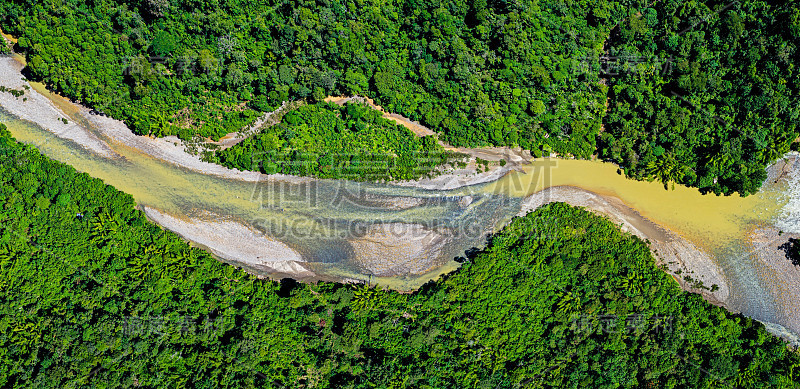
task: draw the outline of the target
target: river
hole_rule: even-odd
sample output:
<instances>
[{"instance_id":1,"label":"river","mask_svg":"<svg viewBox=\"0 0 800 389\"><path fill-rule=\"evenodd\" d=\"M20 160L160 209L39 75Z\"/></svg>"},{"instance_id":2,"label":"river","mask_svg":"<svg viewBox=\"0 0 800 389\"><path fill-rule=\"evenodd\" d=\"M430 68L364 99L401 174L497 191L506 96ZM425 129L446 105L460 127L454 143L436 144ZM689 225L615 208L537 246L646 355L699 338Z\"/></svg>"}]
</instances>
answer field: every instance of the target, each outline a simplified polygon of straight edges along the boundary
<instances>
[{"instance_id":1,"label":"river","mask_svg":"<svg viewBox=\"0 0 800 389\"><path fill-rule=\"evenodd\" d=\"M794 192L800 179L791 175L775 183L769 182L760 193L748 197L701 195L697 190L676 185L674 190L666 190L660 183L629 180L618 174L614 164L566 159L540 159L494 182L446 190L430 190L381 184L367 184L338 180L321 180L242 173L201 163L166 140L132 136L117 120L90 114L89 110L45 91L40 85L22 81L18 62L6 57L0 60L0 85L15 88L30 84L26 102L6 94L0 96L0 119L19 141L35 145L41 152L130 194L151 219L215 253L218 257L265 276L347 281L367 281L407 291L458 267L454 259L474 247L482 247L488 234L495 232L524 210L534 194L550 196L542 201L569 201L569 195L596 194L606 213L615 209L648 239L668 241L685 240L692 249L707 256L685 259L685 267L724 285L723 291L706 293L711 300L769 324L771 331L793 337L784 327L799 333L800 271L774 258L757 258L765 244L772 248L798 233L795 213L790 210L799 196ZM758 244L758 231L778 228L787 233ZM649 229L663 229L668 239L645 232ZM547 188L559 188L563 191L543 191Z\"/></svg>"}]
</instances>

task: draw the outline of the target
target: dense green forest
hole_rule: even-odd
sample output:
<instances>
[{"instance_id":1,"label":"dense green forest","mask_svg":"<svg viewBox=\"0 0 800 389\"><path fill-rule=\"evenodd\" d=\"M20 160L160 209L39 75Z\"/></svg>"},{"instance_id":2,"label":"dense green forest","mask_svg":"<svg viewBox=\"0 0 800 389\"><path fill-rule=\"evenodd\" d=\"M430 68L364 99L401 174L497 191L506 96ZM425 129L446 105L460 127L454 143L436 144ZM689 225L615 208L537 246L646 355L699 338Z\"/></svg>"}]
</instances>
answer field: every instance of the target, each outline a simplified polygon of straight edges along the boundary
<instances>
[{"instance_id":1,"label":"dense green forest","mask_svg":"<svg viewBox=\"0 0 800 389\"><path fill-rule=\"evenodd\" d=\"M594 154L620 164L631 177L681 183L717 193L754 193L763 178L763 166L786 151L798 135L797 42L800 35L800 7L797 0L684 2L680 1L509 1L395 0L376 3L359 0L173 1L154 0L34 1L17 0L0 3L0 27L20 37L17 49L26 52L30 76L44 81L53 88L124 121L140 134L218 137L238 129L284 101L296 99L319 100L327 95L367 95L392 112L417 120L441 134L441 139L457 146L519 145L538 155L554 152L586 158Z\"/></svg>"},{"instance_id":2,"label":"dense green forest","mask_svg":"<svg viewBox=\"0 0 800 389\"><path fill-rule=\"evenodd\" d=\"M681 0L666 0L626 19L612 35L614 42L605 65L609 80L609 109L604 132L600 137L600 155L620 164L629 175L638 178L654 177L665 182L676 182L719 193L754 193L766 177L764 166L785 153L799 133L800 109L800 77L798 45L800 41L800 5L797 1L689 2Z\"/></svg>"},{"instance_id":3,"label":"dense green forest","mask_svg":"<svg viewBox=\"0 0 800 389\"><path fill-rule=\"evenodd\" d=\"M491 239L487 249L467 257L459 270L410 294L335 283L302 284L262 280L223 263L146 220L131 197L73 168L41 156L34 147L18 144L0 127L0 387L194 387L358 387L362 388L447 387L561 387L626 388L795 387L800 381L800 355L766 332L762 324L705 303L699 295L684 293L668 275L656 267L646 244L593 213L559 203L551 204L515 220Z\"/></svg>"},{"instance_id":4,"label":"dense green forest","mask_svg":"<svg viewBox=\"0 0 800 389\"><path fill-rule=\"evenodd\" d=\"M260 111L269 111L283 101L293 99L319 99L327 95L358 94L373 97L390 112L396 112L423 123L442 134L442 139L454 145L519 145L541 154L543 150L588 157L594 152L606 94L597 71L576 71L602 54L603 44L613 27L638 2L584 1L509 2L480 0L475 2L402 0L373 2L359 0L175 1L148 0L14 1L0 3L2 29L19 37L18 49L26 52L31 75L61 92L127 122L138 133L219 136L236 130Z\"/></svg>"},{"instance_id":5,"label":"dense green forest","mask_svg":"<svg viewBox=\"0 0 800 389\"><path fill-rule=\"evenodd\" d=\"M465 155L446 151L437 142L434 136L419 137L406 128L382 117L380 112L364 104L350 103L341 106L331 103L318 103L313 105L305 105L286 113L279 124L270 127L230 148L216 152L210 160L232 168L260 171L267 174L279 173L323 178L380 181L416 179L435 175L449 165L453 167L464 164Z\"/></svg>"}]
</instances>

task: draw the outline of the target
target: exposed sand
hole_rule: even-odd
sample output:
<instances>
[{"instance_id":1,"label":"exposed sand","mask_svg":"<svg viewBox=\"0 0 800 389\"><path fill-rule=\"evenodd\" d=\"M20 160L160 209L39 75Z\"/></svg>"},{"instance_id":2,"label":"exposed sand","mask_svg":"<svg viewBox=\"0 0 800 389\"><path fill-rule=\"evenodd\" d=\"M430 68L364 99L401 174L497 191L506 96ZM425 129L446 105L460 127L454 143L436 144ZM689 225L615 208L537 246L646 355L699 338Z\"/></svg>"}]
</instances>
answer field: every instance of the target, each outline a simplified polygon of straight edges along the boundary
<instances>
[{"instance_id":1,"label":"exposed sand","mask_svg":"<svg viewBox=\"0 0 800 389\"><path fill-rule=\"evenodd\" d=\"M284 101L282 105L273 111L265 113L261 116L253 123L240 131L227 134L218 141L213 141L209 139L204 142L206 144L210 144L217 145L220 150L227 149L260 132L265 128L277 124L284 111L295 105L288 101Z\"/></svg>"},{"instance_id":2,"label":"exposed sand","mask_svg":"<svg viewBox=\"0 0 800 389\"><path fill-rule=\"evenodd\" d=\"M377 110L383 113L383 117L396 122L397 123L404 126L419 136L437 136L435 132L415 121L412 121L400 115L387 112L382 107L378 105L371 98L360 96L354 96L350 97L344 96L329 96L323 101L332 102L339 105L343 105L351 101L365 103Z\"/></svg>"},{"instance_id":3,"label":"exposed sand","mask_svg":"<svg viewBox=\"0 0 800 389\"><path fill-rule=\"evenodd\" d=\"M247 227L240 223L232 221L227 221L218 215L205 215L201 218L179 218L149 207L142 207L146 215L152 220L162 226L177 233L183 237L204 247L222 259L259 271L282 274L288 274L301 278L313 277L314 273L305 267L301 255L283 243L268 237L254 229Z\"/></svg>"},{"instance_id":4,"label":"exposed sand","mask_svg":"<svg viewBox=\"0 0 800 389\"><path fill-rule=\"evenodd\" d=\"M411 120L401 115L387 112L370 98L359 96L348 97L344 96L330 96L324 100L341 106L351 101L364 103L381 112L383 117L403 126L419 136L432 136L437 137L438 143L446 150L461 153L468 156L467 166L463 168L456 168L432 178L409 181L395 181L391 184L402 186L439 190L448 190L493 181L498 179L511 171L518 170L519 166L528 164L532 157L530 152L521 148L499 147L465 148L452 146L439 140L437 133L416 121ZM488 171L478 173L477 158L493 162L489 167ZM500 166L499 160L506 160L505 166Z\"/></svg>"},{"instance_id":5,"label":"exposed sand","mask_svg":"<svg viewBox=\"0 0 800 389\"><path fill-rule=\"evenodd\" d=\"M254 182L264 179L260 173L254 172L244 172L227 168L222 166L202 161L199 156L189 154L180 140L175 137L156 138L135 135L124 123L106 116L91 114L88 109L82 108L81 113L91 124L94 130L98 132L110 142L136 149L152 157L187 169L205 174L214 175L226 178ZM296 178L290 178L293 182Z\"/></svg>"},{"instance_id":6,"label":"exposed sand","mask_svg":"<svg viewBox=\"0 0 800 389\"><path fill-rule=\"evenodd\" d=\"M706 300L717 305L724 305L729 296L729 288L722 271L708 255L695 245L669 230L648 220L616 198L604 196L579 188L566 186L559 186L545 189L526 198L518 215L523 216L530 211L550 202L563 202L576 206L584 207L607 217L624 231L632 234L648 242L651 250L657 260L657 265L666 264L669 273L677 280L683 289L703 295ZM704 288L698 288L684 279L685 275L703 283ZM713 292L705 288L711 288L714 284L719 288Z\"/></svg>"},{"instance_id":7,"label":"exposed sand","mask_svg":"<svg viewBox=\"0 0 800 389\"><path fill-rule=\"evenodd\" d=\"M606 216L623 230L647 241L659 265L664 264L684 290L700 294L708 301L737 313L726 277L726 269L699 247L666 228L647 219L615 197L603 196L577 187L559 186L545 189L525 199L520 216L546 203L561 202L583 207ZM798 202L796 192L800 191L800 158L792 154L785 160L781 160L767 169L769 177L765 183L764 190L780 190L787 197L787 203L774 225L764 224L754 225L746 239L747 251L744 255L754 258L758 279L768 297L776 302L769 306L776 311L775 322L763 322L768 330L796 347L800 346L800 266L794 266L787 257L783 246L791 239L800 239L800 232L785 232L789 229L798 230ZM726 266L738 266L740 261L728 259ZM700 281L705 288L697 288L694 281ZM713 293L707 289L714 285L718 287Z\"/></svg>"},{"instance_id":8,"label":"exposed sand","mask_svg":"<svg viewBox=\"0 0 800 389\"><path fill-rule=\"evenodd\" d=\"M462 153L470 156L467 166L463 168L456 168L432 178L425 178L413 181L395 181L390 184L394 185L434 190L449 190L498 180L510 172L520 170L519 166L530 163L530 154L520 149L501 148L485 149L460 149ZM478 174L476 156L489 161L498 161L502 159L508 161L503 167L498 164L491 164L488 170Z\"/></svg>"},{"instance_id":9,"label":"exposed sand","mask_svg":"<svg viewBox=\"0 0 800 389\"><path fill-rule=\"evenodd\" d=\"M39 85L24 82L20 70L24 67L18 58L0 56L0 85L15 89L29 88L22 97L16 98L9 94L0 94L0 105L13 116L27 120L51 132L60 138L67 139L100 156L111 159L125 158L111 148L108 144L139 150L152 157L172 164L205 174L251 182L270 180L289 182L311 182L309 178L280 175L267 176L254 172L244 172L201 161L199 157L187 153L183 145L176 137L154 138L134 135L122 122L109 117L95 114L90 109L72 103L60 96L48 92ZM151 208L145 208L146 215L154 221L188 239L206 247L221 258L245 265L256 270L292 275L301 278L314 276L307 268L299 264L302 260L299 254L282 243L268 238L246 226L235 221L211 222L199 219L183 220ZM67 125L61 119L67 119Z\"/></svg>"},{"instance_id":10,"label":"exposed sand","mask_svg":"<svg viewBox=\"0 0 800 389\"><path fill-rule=\"evenodd\" d=\"M781 233L778 229L772 226L755 227L749 236L751 245L750 251L757 261L757 269L759 277L777 303L773 306L777 309L777 321L785 327L789 328L796 332L800 332L800 298L800 266L796 266L788 259L782 246L788 243L789 239L800 239L800 234L792 233Z\"/></svg>"},{"instance_id":11,"label":"exposed sand","mask_svg":"<svg viewBox=\"0 0 800 389\"><path fill-rule=\"evenodd\" d=\"M387 223L374 225L367 229L366 234L363 238L350 240L350 244L354 249L355 256L354 260L373 275L383 277L410 274L421 274L431 270L436 265L439 252L447 242L447 238L441 234L417 224L395 223ZM420 257L429 259L420 261Z\"/></svg>"},{"instance_id":12,"label":"exposed sand","mask_svg":"<svg viewBox=\"0 0 800 389\"><path fill-rule=\"evenodd\" d=\"M60 96L44 91L39 92L40 87L32 87L27 81L23 81L20 72L23 66L17 59L10 57L0 57L0 85L17 89L21 89L26 85L32 88L25 91L25 96L15 99L11 94L0 96L0 105L12 115L32 122L62 138L74 141L83 147L101 156L109 158L121 158L106 142L139 150L152 157L196 172L249 182L272 180L288 182L311 182L310 178L277 174L267 176L257 172L241 171L202 161L199 156L191 155L179 139L173 136L158 138L136 135L122 122L107 116L97 114L85 107L72 103ZM67 125L62 122L61 118L69 120ZM88 123L91 128L87 128L83 123Z\"/></svg>"},{"instance_id":13,"label":"exposed sand","mask_svg":"<svg viewBox=\"0 0 800 389\"><path fill-rule=\"evenodd\" d=\"M190 154L183 142L175 136L157 138L135 135L123 122L98 113L45 90L40 86L24 81L21 72L24 65L20 56L0 57L0 85L15 89L29 87L24 96L16 99L9 94L7 98L0 99L0 105L14 116L28 120L64 139L70 140L99 155L110 158L120 158L119 154L113 151L105 142L111 142L139 150L157 159L201 173L250 182L269 180L288 182L309 182L311 178L278 174L264 175L257 172L241 171L202 161L199 155ZM467 167L450 171L434 178L411 181L398 181L391 184L428 189L447 190L496 180L530 159L530 154L520 149L500 148L473 149L445 147L471 156ZM225 148L233 146L271 124L291 103L285 102L280 108L264 115L242 132L228 134L217 142L208 142ZM506 165L493 164L487 172L477 173L476 157L491 161L507 160ZM431 130L398 115L393 115L394 120L410 128L423 129L426 135L436 135ZM341 98L335 102L343 104L354 98ZM61 118L68 120L66 125ZM85 124L89 124L91 129L86 128Z\"/></svg>"},{"instance_id":14,"label":"exposed sand","mask_svg":"<svg viewBox=\"0 0 800 389\"><path fill-rule=\"evenodd\" d=\"M670 267L692 268L694 272L683 270L707 285L717 284L720 289L712 294L703 291L711 300L724 301L728 291L708 256L689 243L672 235L637 214L618 200L606 198L575 188L553 188L538 193L526 200L524 212L542 204L542 200L561 201L598 210L622 223L623 227L640 237L652 241L653 248ZM109 141L140 150L155 158L202 173L247 181L270 179L298 182L309 182L308 178L275 175L267 176L253 172L241 172L202 161L197 157L186 152L184 146L174 136L159 139L134 135L122 122L105 116L93 114L88 109L77 106L77 113L91 124L93 129ZM377 274L396 274L405 266L406 272L415 273L429 269L429 264L423 262L411 264L407 259L385 263L389 253L408 252L407 258L421 258L424 251L432 256L441 243L441 238L431 231L414 233L415 239L405 239L403 243L380 231L372 231L372 238L353 242L360 263ZM59 96L45 96L34 90L26 93L28 101L23 103L21 99L1 99L0 103L15 116L27 118L63 137L71 139L92 150L107 156L117 156L97 135L75 123L65 126L58 118L67 116L49 100ZM523 151L503 148L467 150L472 156L495 161L505 158L507 165L476 175L473 167L434 178L398 184L429 189L450 189L498 179L517 166L526 163L530 156ZM242 254L242 262L253 262L256 255L241 252L239 241L219 239L206 243L200 231L206 229L209 236L226 236L216 226L194 220L190 223L160 216L153 209L147 213L155 220L189 239L207 246L221 257L233 260ZM25 84L18 75L22 65L11 58L0 58L0 83L9 87L20 88ZM395 116L395 121L414 129L416 133L430 135L433 131L420 129L420 124ZM390 208L403 208L414 206L418 200L409 200L408 204L393 204ZM272 258L287 258L285 253L277 249ZM224 227L230 230L234 221ZM341 99L336 103L343 103L350 99ZM38 114L44 110L49 114ZM247 229L242 225L237 226L241 229Z\"/></svg>"},{"instance_id":15,"label":"exposed sand","mask_svg":"<svg viewBox=\"0 0 800 389\"><path fill-rule=\"evenodd\" d=\"M96 136L82 129L74 120L72 116L65 112L46 96L39 93L27 81L23 81L21 71L24 66L19 60L19 56L1 56L0 61L0 85L17 90L28 88L21 97L15 97L8 93L0 93L0 106L13 116L28 120L64 139L70 140L99 155L107 157L113 157L118 156L105 143ZM68 120L66 124L62 119Z\"/></svg>"},{"instance_id":16,"label":"exposed sand","mask_svg":"<svg viewBox=\"0 0 800 389\"><path fill-rule=\"evenodd\" d=\"M753 224L748 235L747 259L752 259L760 282L774 301L773 307L776 311L775 323L764 323L773 332L800 348L800 303L800 266L795 266L788 257L786 250L790 239L800 239L800 154L791 152L767 168L768 177L763 186L764 191L778 191L781 199L784 203L775 220L770 224Z\"/></svg>"},{"instance_id":17,"label":"exposed sand","mask_svg":"<svg viewBox=\"0 0 800 389\"><path fill-rule=\"evenodd\" d=\"M156 139L134 135L122 122L104 116L92 114L90 110L32 86L23 97L15 98L9 94L0 94L0 105L12 115L32 122L62 138L70 140L99 155L109 158L123 158L109 144L137 149L157 159L201 173L250 182L264 180L311 182L310 178L275 175L268 176L253 172L241 172L201 161L199 157L188 153L176 137ZM725 305L730 293L722 271L705 252L676 234L644 218L616 198L603 196L573 187L553 187L527 197L520 215L547 202L560 201L587 208L606 215L625 230L648 241L659 262L665 264L673 275L680 271L676 278L684 289L700 293L712 303ZM289 247L235 221L212 222L192 218L185 220L145 207L146 214L156 222L205 247L223 259L242 264L252 269L303 278L315 275L303 263L300 255ZM430 269L431 263L409 258L434 258L446 240L439 232L426 230L421 226L411 226L410 234L400 240L390 224L373 228L365 238L352 241L357 261L376 275L419 273ZM397 184L430 189L449 189L495 180L528 161L531 156L523 151L505 148L483 149L458 149L450 148L471 155L471 166L435 178ZM800 332L800 314L799 303L800 270L791 266L777 247L789 238L800 235L784 234L766 249L755 250L763 270L761 277L769 282L773 295L780 303L780 323L795 332ZM30 84L23 80L20 71L22 64L12 57L0 57L0 85L19 90ZM768 226L753 231L751 238L754 244L774 241L777 229ZM495 165L489 172L476 174L474 161L477 157L492 161L507 160L506 166ZM396 115L387 115L421 135L436 135L420 125ZM799 228L796 215L791 214L777 223L785 231ZM419 200L408 198L385 206L396 209L404 209L415 206ZM714 292L697 288L682 278L687 275L709 287L716 284L719 289ZM391 261L386 260L399 252L408 254ZM786 331L778 324L769 324L774 331ZM783 168L776 179L786 175ZM90 124L87 129L81 122Z\"/></svg>"}]
</instances>

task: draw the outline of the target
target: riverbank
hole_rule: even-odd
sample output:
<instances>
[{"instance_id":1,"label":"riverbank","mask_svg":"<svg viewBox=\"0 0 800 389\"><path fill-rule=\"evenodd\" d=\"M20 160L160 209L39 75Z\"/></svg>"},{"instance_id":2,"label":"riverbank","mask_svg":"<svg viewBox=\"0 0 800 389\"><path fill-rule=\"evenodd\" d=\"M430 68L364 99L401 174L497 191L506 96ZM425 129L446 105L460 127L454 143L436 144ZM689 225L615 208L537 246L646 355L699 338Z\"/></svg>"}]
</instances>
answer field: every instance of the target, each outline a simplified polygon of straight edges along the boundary
<instances>
[{"instance_id":1,"label":"riverbank","mask_svg":"<svg viewBox=\"0 0 800 389\"><path fill-rule=\"evenodd\" d=\"M737 271L733 267L754 266L758 279L756 283L765 289L775 311L768 321L764 318L758 319L774 334L796 347L800 346L800 266L793 265L786 255L786 246L790 239L800 239L800 233L784 232L774 225L759 223L752 226L746 236L745 251L733 258L721 263L702 248L677 233L649 220L617 198L601 195L577 187L557 186L542 190L526 198L518 215L519 217L549 202L562 202L583 207L606 217L625 231L634 235L647 242L658 266L672 276L683 290L701 295L707 301L735 313L742 312L741 297L732 292L728 274ZM768 171L773 185L792 185L784 181L788 178L800 174L795 164L789 164L794 168L786 169L784 163L780 162L770 167ZM780 219L775 221L776 226L781 224ZM782 171L788 174L775 174Z\"/></svg>"},{"instance_id":2,"label":"riverbank","mask_svg":"<svg viewBox=\"0 0 800 389\"><path fill-rule=\"evenodd\" d=\"M532 157L530 152L521 148L499 147L470 148L454 147L436 139L445 150L466 154L466 165L462 167L441 167L435 177L416 180L391 181L387 184L433 190L449 190L494 181L513 171L522 171L521 167L528 164ZM287 101L274 111L263 114L254 123L240 131L227 134L217 141L209 140L183 142L173 136L164 138L174 143L183 144L183 150L194 155L227 149L260 132L265 128L279 123L285 113L305 103L298 101ZM330 96L325 101L341 105L351 102L363 103L382 113L383 117L405 127L418 136L433 136L438 138L436 133L419 123L399 115L386 112L371 99L359 96L347 97L338 97ZM202 150L194 150L198 145Z\"/></svg>"},{"instance_id":3,"label":"riverbank","mask_svg":"<svg viewBox=\"0 0 800 389\"><path fill-rule=\"evenodd\" d=\"M315 182L314 178L279 175L264 175L257 172L239 171L202 161L200 157L188 152L184 143L174 136L159 138L135 135L124 123L81 106L47 90L42 85L23 81L20 72L24 65L17 59L0 57L0 85L17 88L30 87L25 93L25 99L1 99L0 104L10 115L30 122L60 138L70 140L91 153L108 160L125 160L127 155L143 154L161 163L165 163L205 175L255 184L252 195L257 197L259 189L270 190L270 182L296 184L306 184ZM206 248L223 260L244 266L252 271L305 279L317 276L309 266L305 265L302 255L277 240L272 239L243 222L218 215L177 215L145 204L141 207L149 219L187 239ZM374 225L362 236L349 242L353 249L353 260L372 274L386 277L425 273L435 268L447 239L417 224L390 223ZM364 200L376 206L399 211L408 210L426 202L421 198L367 195ZM475 181L456 181L456 186L471 184ZM237 201L253 201L240 196ZM264 204L252 204L258 207Z\"/></svg>"},{"instance_id":4,"label":"riverbank","mask_svg":"<svg viewBox=\"0 0 800 389\"><path fill-rule=\"evenodd\" d=\"M0 57L0 85L9 89L24 90L23 95L18 97L5 93L0 94L3 109L12 115L29 121L51 132L60 138L69 140L79 144L88 150L101 156L109 158L119 157L105 142L95 135L82 129L75 117L79 110L78 105L66 104L75 108L71 110L66 108L64 104L57 104L58 100L39 92L35 86L25 80L21 72L25 65L20 56L16 55ZM65 102L70 103L59 96Z\"/></svg>"},{"instance_id":5,"label":"riverbank","mask_svg":"<svg viewBox=\"0 0 800 389\"><path fill-rule=\"evenodd\" d=\"M27 101L3 99L2 106L13 115L30 121L63 138L72 140L91 151L108 158L122 158L104 142L134 149L161 161L204 174L250 182L272 180L296 183L313 182L311 178L274 175L268 176L253 172L242 172L202 161L195 155L191 155L176 137L154 138L135 135L121 122L105 116L94 114L91 110L74 104L41 88L35 87L26 93ZM272 257L290 261L302 260L298 254L288 255L284 247L261 245L260 254L253 254L258 250L244 244L245 231L251 231L246 225L231 221L221 225L204 221L200 219L180 220L152 208L145 208L148 217L178 234L208 247L220 257L258 267L260 257ZM373 274L386 275L415 274L430 268L431 262L418 258L434 258L443 241L428 234L416 233L422 240L412 238L402 242L395 236L391 245L380 228L367 237L351 242L355 249L357 261L362 264ZM403 182L398 185L428 189L446 190L497 180L527 162L527 155L517 150L497 148L484 150L472 150L472 155L489 160L506 159L506 165L478 174L469 169L415 182ZM22 88L26 83L19 78L18 82L11 83L23 65L9 58L1 58L0 63L0 84ZM575 192L575 188L542 192L532 197L539 198L553 194L553 201L561 201L580 206L592 205L584 201L589 192L582 198L566 195ZM272 263L270 268L288 274L307 275L308 269L289 266L282 267ZM620 215L631 210L620 211L625 205L606 202L603 208L608 215ZM658 242L665 241L651 229L648 233L639 233L640 237ZM375 253L387 254L386 250L406 253L393 259ZM60 118L66 118L70 124L64 124ZM36 114L47 111L46 115ZM200 232L206 231L207 237Z\"/></svg>"},{"instance_id":6,"label":"riverbank","mask_svg":"<svg viewBox=\"0 0 800 389\"><path fill-rule=\"evenodd\" d=\"M187 152L186 147L181 140L174 136L159 138L135 135L123 122L107 116L98 114L90 109L74 103L45 89L41 84L24 81L20 72L24 66L16 57L0 57L0 85L17 89L29 88L21 98L2 98L2 107L13 116L29 121L53 133L59 137L72 141L92 152L107 158L122 158L105 142L135 149L162 161L203 174L249 182L257 182L267 180L276 180L295 183L310 182L310 178L282 175L272 175L268 176L255 172L233 170L222 166L202 161L200 157Z\"/></svg>"},{"instance_id":7,"label":"riverbank","mask_svg":"<svg viewBox=\"0 0 800 389\"><path fill-rule=\"evenodd\" d=\"M403 196L432 197L461 197L473 190L526 199L523 207L499 211L511 213L523 212L547 201L561 201L590 208L607 215L634 234L648 240L657 257L687 290L700 292L708 300L758 318L769 317L795 332L800 332L797 323L787 321L786 316L763 316L747 310L747 306L727 305L737 293L726 280L726 270L712 254L691 241L706 229L712 230L711 239L721 241L740 238L738 223L750 222L743 215L755 214L754 203L746 200L708 196L697 198L696 190L681 187L678 191L642 190L633 187L659 184L631 182L618 175L594 175L585 171L588 161L546 160L547 166L516 164L528 174L513 171L511 164L476 179L440 178L438 182L408 183L407 187L365 184L361 187L393 205L374 209L337 210L327 214L321 209L282 207L278 210L262 209L249 198L257 185L241 190L242 183L266 182L332 184L330 180L241 172L201 161L199 157L189 154L175 137L157 139L135 135L121 122L96 114L47 91L35 82L22 98L0 98L0 105L14 117L30 121L61 139L68 139L99 159L113 161L135 156L130 162L147 166L135 172L145 181L116 179L112 174L120 163L98 162L89 172L137 195L137 202L144 206L159 204L151 209L172 216L176 221L150 211L150 216L177 233L213 251L224 260L273 274L305 278L318 262L299 262L307 259L302 245L312 242L295 242L295 252L286 251L286 242L277 247L267 231L262 235L240 220L258 212L258 217L279 218L293 221L305 214L310 224L317 224L317 218L347 224L354 220L378 220L388 227L397 220L421 220L462 217L469 204L456 207L450 212L446 201L439 206L428 206L426 201L406 200L401 204L387 200ZM441 239L422 230L407 229L423 238L391 235L376 227L365 236L345 242L354 252L339 255L360 265L362 271L384 274L413 276L415 286L442 273L437 270L426 273L441 260L446 260ZM175 196L176 201L206 207L212 204L221 212L211 217L214 223L196 217L181 221L183 208L161 209L157 196ZM19 64L7 57L0 59L0 85L24 87ZM460 191L433 193L413 192L408 186L430 189L445 189L511 178L492 191L491 184ZM580 179L584 185L582 192L563 184L565 177L574 180ZM191 178L200 184L192 187L184 177L204 175L203 179ZM261 242L252 247L243 247L242 240L252 239ZM695 287L695 280L709 288L716 284L715 292ZM161 166L167 165L186 170L165 172ZM472 214L481 220L490 213L481 207L482 212ZM153 186L146 181L181 181ZM737 211L719 215L723 208ZM684 219L703 223L681 224ZM237 218L226 218L227 212L235 213ZM357 208L368 200L358 198ZM230 181L210 180L206 177L217 177ZM759 295L767 289L748 291ZM349 273L351 278L368 273ZM196 192L184 197L183 190ZM516 154L520 161L525 159L525 154ZM797 300L796 291L787 291ZM777 312L785 308L769 306ZM396 255L401 249L406 255ZM434 262L431 256L441 256ZM427 278L419 273L432 274ZM401 224L413 226L411 221Z\"/></svg>"},{"instance_id":8,"label":"riverbank","mask_svg":"<svg viewBox=\"0 0 800 389\"><path fill-rule=\"evenodd\" d=\"M745 261L753 263L759 281L768 291L775 303L776 310L773 321L781 325L767 324L771 332L791 342L800 348L800 283L800 266L794 265L787 253L792 240L800 239L800 154L791 152L771 165L767 168L768 175L761 190L774 192L783 205L773 220L767 223L753 223L747 231L746 252L730 265L735 266Z\"/></svg>"},{"instance_id":9,"label":"riverbank","mask_svg":"<svg viewBox=\"0 0 800 389\"><path fill-rule=\"evenodd\" d=\"M217 256L256 271L269 273L290 275L299 279L311 278L316 275L304 265L304 261L301 255L282 242L270 238L258 231L248 227L238 221L226 220L221 215L205 214L190 218L180 218L160 211L156 209L145 206L141 209L150 220L176 233L185 239L199 245Z\"/></svg>"},{"instance_id":10,"label":"riverbank","mask_svg":"<svg viewBox=\"0 0 800 389\"><path fill-rule=\"evenodd\" d=\"M436 137L437 141L445 150L468 155L467 165L462 168L457 168L444 171L436 177L410 181L394 181L390 184L402 186L434 190L449 190L494 181L513 171L522 171L521 167L529 164L532 157L530 152L521 148L499 147L466 148L452 146L438 139L438 134L420 123L394 113L387 112L370 98L359 96L329 96L325 101L341 105L351 102L363 103L382 113L383 117L405 127L418 136L431 136ZM478 159L489 162L485 166L478 163Z\"/></svg>"},{"instance_id":11,"label":"riverbank","mask_svg":"<svg viewBox=\"0 0 800 389\"><path fill-rule=\"evenodd\" d=\"M794 233L784 233L774 226L755 226L748 236L749 240L748 249L756 263L757 273L762 283L767 286L776 302L775 306L779 308L776 313L775 321L797 332L800 327L800 281L800 267L793 265L786 255L787 245L790 239L800 239L800 234Z\"/></svg>"},{"instance_id":12,"label":"riverbank","mask_svg":"<svg viewBox=\"0 0 800 389\"><path fill-rule=\"evenodd\" d=\"M542 190L526 198L517 216L521 216L543 205L553 202L563 202L576 206L584 207L606 217L623 230L636 236L648 243L658 266L664 265L664 269L679 283L682 289L703 295L706 300L716 305L724 306L729 297L730 291L722 271L714 262L708 254L694 244L675 233L645 218L617 198L600 195L580 188L568 186L557 186Z\"/></svg>"}]
</instances>

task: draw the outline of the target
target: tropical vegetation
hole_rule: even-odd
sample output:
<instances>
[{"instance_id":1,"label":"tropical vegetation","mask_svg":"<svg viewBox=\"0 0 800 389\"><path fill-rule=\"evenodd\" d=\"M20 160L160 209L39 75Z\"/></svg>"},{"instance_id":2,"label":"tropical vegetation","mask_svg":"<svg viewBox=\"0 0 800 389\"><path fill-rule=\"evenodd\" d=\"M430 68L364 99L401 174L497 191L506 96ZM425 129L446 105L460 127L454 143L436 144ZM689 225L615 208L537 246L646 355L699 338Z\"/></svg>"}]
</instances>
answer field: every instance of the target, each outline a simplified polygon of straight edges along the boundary
<instances>
[{"instance_id":1,"label":"tropical vegetation","mask_svg":"<svg viewBox=\"0 0 800 389\"><path fill-rule=\"evenodd\" d=\"M19 144L0 125L0 387L122 387L261 387L446 388L480 387L705 388L713 387L792 388L800 384L800 355L757 322L706 303L699 295L685 293L655 262L645 242L621 231L613 223L582 209L555 202L517 219L492 238L487 248L462 258L462 268L412 293L399 293L376 286L263 280L221 262L147 220L131 197L69 166L47 159L31 146Z\"/></svg>"},{"instance_id":2,"label":"tropical vegetation","mask_svg":"<svg viewBox=\"0 0 800 389\"><path fill-rule=\"evenodd\" d=\"M16 49L26 54L30 76L63 93L127 123L137 134L177 135L186 140L198 135L215 139L238 130L287 100L319 101L330 95L361 95L372 97L387 110L418 121L439 133L442 140L457 146L518 145L538 155L557 154L587 158L596 155L619 164L628 176L694 186L706 192L750 194L760 187L764 166L787 151L798 136L798 40L800 36L800 6L796 0L690 1L590 0L501 1L393 0L376 3L359 0L175 0L94 0L17 0L0 3L0 28L19 37Z\"/></svg>"},{"instance_id":3,"label":"tropical vegetation","mask_svg":"<svg viewBox=\"0 0 800 389\"><path fill-rule=\"evenodd\" d=\"M305 105L286 113L279 124L271 126L233 146L216 152L209 160L235 169L259 171L266 174L278 173L325 178L378 181L403 180L417 179L436 175L444 171L447 165L453 167L465 164L466 155L445 151L433 136L418 137L408 129L382 117L380 112L364 104L350 103L340 106L333 103L319 103L311 105Z\"/></svg>"},{"instance_id":4,"label":"tropical vegetation","mask_svg":"<svg viewBox=\"0 0 800 389\"><path fill-rule=\"evenodd\" d=\"M756 192L766 177L765 166L788 151L800 133L798 126L800 119L800 83L798 43L800 39L800 4L796 1L691 2L667 0L632 14L614 31L608 57L604 60L609 81L609 107L604 131L599 138L599 155L619 164L628 175L639 179L650 178L697 187L704 191L728 194L736 192L746 194Z\"/></svg>"}]
</instances>

